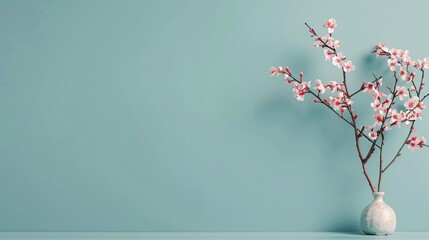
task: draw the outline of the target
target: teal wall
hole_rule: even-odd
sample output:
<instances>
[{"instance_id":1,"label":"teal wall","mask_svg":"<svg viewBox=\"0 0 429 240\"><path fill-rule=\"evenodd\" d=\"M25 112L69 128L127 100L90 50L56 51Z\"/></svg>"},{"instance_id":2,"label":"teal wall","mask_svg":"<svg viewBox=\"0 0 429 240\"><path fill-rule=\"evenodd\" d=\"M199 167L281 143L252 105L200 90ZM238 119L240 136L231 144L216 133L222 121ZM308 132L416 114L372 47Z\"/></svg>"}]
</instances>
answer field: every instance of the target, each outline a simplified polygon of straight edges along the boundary
<instances>
[{"instance_id":1,"label":"teal wall","mask_svg":"<svg viewBox=\"0 0 429 240\"><path fill-rule=\"evenodd\" d=\"M429 55L427 20L428 1L414 1L408 5L400 1L298 1L122 1L0 0L0 230L7 231L335 231L358 230L361 210L372 198L354 149L351 129L326 110L312 104L311 99L301 104L295 101L289 88L279 79L270 78L268 72L271 65L288 65L297 71L304 71L309 80L341 80L338 71L325 61L321 49L315 49L303 23L307 21L322 32L322 22L334 16L340 24L335 33L342 42L342 50L355 64L358 70L349 75L354 88L362 81L371 79L371 73L388 74L382 63L369 54L374 44L384 40L389 46L409 49L412 56L420 58ZM399 231L429 231L427 200L429 196L429 151L408 152L386 173L384 181L385 200L397 211ZM390 135L391 153L405 133L394 130ZM369 119L370 109L364 104L360 120ZM417 128L429 138L429 127L419 123ZM374 175L378 164L373 161L369 167Z\"/></svg>"}]
</instances>

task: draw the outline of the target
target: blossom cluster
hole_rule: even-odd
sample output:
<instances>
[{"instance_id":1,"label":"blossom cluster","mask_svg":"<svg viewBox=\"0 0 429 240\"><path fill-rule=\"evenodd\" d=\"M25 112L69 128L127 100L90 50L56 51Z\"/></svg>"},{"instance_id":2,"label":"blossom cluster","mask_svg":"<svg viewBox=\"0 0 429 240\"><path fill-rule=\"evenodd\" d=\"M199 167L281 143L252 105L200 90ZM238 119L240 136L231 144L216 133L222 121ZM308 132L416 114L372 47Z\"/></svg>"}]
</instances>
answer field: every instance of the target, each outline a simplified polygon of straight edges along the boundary
<instances>
[{"instance_id":1,"label":"blossom cluster","mask_svg":"<svg viewBox=\"0 0 429 240\"><path fill-rule=\"evenodd\" d=\"M407 144L409 149L413 150L417 148L422 148L424 147L426 143L426 140L423 136L420 140L417 136L413 136L411 139L407 140Z\"/></svg>"},{"instance_id":2,"label":"blossom cluster","mask_svg":"<svg viewBox=\"0 0 429 240\"><path fill-rule=\"evenodd\" d=\"M333 65L346 72L350 72L355 70L355 66L353 65L351 59L346 61L346 57L344 56L342 52L336 52L340 47L340 41L332 37L332 34L337 26L338 25L335 19L331 18L323 26L328 29L329 34L324 36L319 36L315 33L313 29L310 29L310 33L312 33L312 38L313 36L315 41L313 46L318 47L324 48L325 60L331 61Z\"/></svg>"},{"instance_id":3,"label":"blossom cluster","mask_svg":"<svg viewBox=\"0 0 429 240\"><path fill-rule=\"evenodd\" d=\"M379 115L374 115L374 119L381 119L380 115L384 118L389 121L383 121L384 125L380 131L386 131L391 129L393 125L400 127L401 122L407 125L416 120L422 118L422 111L425 107L423 100L426 97L421 97L421 91L424 89L423 76L418 87L415 82L416 74L413 70L420 70L424 75L424 69L429 69L429 58L420 59L413 61L409 54L409 50L395 49L396 48L389 49L384 43L380 43L374 48L373 52L378 56L387 56L387 65L393 73L396 81L392 81L396 86L394 90L388 85L388 90L392 93L387 95L377 88L371 88L371 92L374 97L374 101L370 104L374 111L380 111ZM423 147L426 143L424 139L417 141L417 136L416 136L406 142L409 149L413 150L417 147ZM376 120L375 124L369 127L371 130L370 135L371 139L377 139L377 134L374 134L374 126L380 123L380 121ZM395 107L394 101L403 102L406 111L400 110ZM398 80L397 75L404 81L403 86L397 86L400 84Z\"/></svg>"},{"instance_id":4,"label":"blossom cluster","mask_svg":"<svg viewBox=\"0 0 429 240\"><path fill-rule=\"evenodd\" d=\"M343 72L344 78L342 82L330 81L325 85L320 79L316 79L316 83L315 87L311 88L311 81L303 81L304 74L300 71L299 78L294 77L289 67L271 67L270 72L272 76L283 75L285 82L289 84L293 83L293 91L295 98L299 101L303 101L306 94L310 94L315 97L314 102L321 103L335 111L338 111L339 116L345 119L344 113L348 111L350 113L350 117L356 119L357 115L352 108L353 101L350 99L356 94L362 92L367 93L372 99L370 106L374 112L373 118L374 120L373 124L361 126L360 129L368 131L367 138L376 142L382 133L388 131L394 126L400 127L401 124L410 125L414 131L414 121L422 118L422 111L425 107L423 100L429 95L422 96L421 93L424 87L423 79L424 69L429 69L429 58L414 60L410 57L408 50L396 49L394 48L390 49L383 43L379 43L372 51L378 56L387 57L387 66L393 73L393 78L386 80L387 84L383 88L383 80L381 77L371 81L363 82L360 88L354 94L348 91L344 74L354 71L355 67L351 60L347 60L343 53L338 51L341 44L339 40L334 38L332 34L338 25L335 19L332 18L325 22L324 27L328 29L328 34L323 36L318 35L315 30L307 26L314 40L313 46L323 49L326 61L329 61ZM426 139L415 136L406 141L408 148L412 150L426 146ZM417 74L414 70L418 70L422 72L422 76L420 84L415 82ZM328 92L331 96L324 98L320 95L327 94Z\"/></svg>"}]
</instances>

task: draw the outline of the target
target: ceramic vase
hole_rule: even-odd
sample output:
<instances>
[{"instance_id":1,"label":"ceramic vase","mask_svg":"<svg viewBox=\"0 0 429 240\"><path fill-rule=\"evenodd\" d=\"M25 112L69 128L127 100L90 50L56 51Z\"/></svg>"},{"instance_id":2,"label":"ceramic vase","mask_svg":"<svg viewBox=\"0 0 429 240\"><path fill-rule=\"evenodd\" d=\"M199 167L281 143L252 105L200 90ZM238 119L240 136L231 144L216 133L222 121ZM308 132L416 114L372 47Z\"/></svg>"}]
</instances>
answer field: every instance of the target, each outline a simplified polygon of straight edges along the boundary
<instances>
[{"instance_id":1,"label":"ceramic vase","mask_svg":"<svg viewBox=\"0 0 429 240\"><path fill-rule=\"evenodd\" d=\"M360 224L362 229L365 234L374 235L389 235L395 232L396 224L396 216L394 210L388 205L383 201L384 192L374 192L373 194L374 200L366 207L362 211Z\"/></svg>"}]
</instances>

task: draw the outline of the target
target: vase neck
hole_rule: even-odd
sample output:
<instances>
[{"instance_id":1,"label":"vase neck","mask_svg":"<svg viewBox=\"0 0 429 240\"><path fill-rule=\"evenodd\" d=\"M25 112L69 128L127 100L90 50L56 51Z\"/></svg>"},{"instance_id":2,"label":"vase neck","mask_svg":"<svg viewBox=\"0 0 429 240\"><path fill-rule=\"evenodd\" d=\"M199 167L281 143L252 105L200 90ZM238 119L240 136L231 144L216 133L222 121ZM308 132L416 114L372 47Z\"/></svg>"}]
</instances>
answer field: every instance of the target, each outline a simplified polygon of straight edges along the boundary
<instances>
[{"instance_id":1,"label":"vase neck","mask_svg":"<svg viewBox=\"0 0 429 240\"><path fill-rule=\"evenodd\" d=\"M383 201L384 192L373 192L374 201L380 202L384 202Z\"/></svg>"}]
</instances>

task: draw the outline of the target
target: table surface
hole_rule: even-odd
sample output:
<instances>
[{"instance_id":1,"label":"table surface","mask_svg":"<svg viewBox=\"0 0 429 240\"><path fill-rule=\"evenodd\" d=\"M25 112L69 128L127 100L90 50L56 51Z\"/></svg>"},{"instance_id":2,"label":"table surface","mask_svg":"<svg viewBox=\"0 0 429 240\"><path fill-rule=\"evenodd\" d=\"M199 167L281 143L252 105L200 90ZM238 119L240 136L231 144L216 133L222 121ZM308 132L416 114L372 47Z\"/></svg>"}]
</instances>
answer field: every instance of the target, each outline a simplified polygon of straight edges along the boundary
<instances>
[{"instance_id":1,"label":"table surface","mask_svg":"<svg viewBox=\"0 0 429 240\"><path fill-rule=\"evenodd\" d=\"M0 232L0 240L51 240L56 239L79 240L93 240L104 239L127 240L148 239L155 240L159 239L166 240L238 240L246 239L253 240L260 239L269 240L292 239L429 239L429 232L398 232L388 236L374 236L364 235L359 232Z\"/></svg>"}]
</instances>

